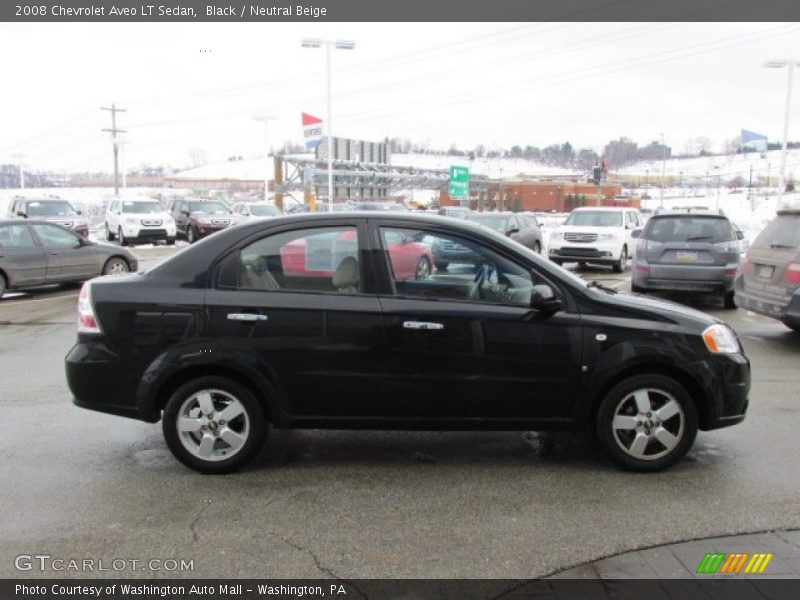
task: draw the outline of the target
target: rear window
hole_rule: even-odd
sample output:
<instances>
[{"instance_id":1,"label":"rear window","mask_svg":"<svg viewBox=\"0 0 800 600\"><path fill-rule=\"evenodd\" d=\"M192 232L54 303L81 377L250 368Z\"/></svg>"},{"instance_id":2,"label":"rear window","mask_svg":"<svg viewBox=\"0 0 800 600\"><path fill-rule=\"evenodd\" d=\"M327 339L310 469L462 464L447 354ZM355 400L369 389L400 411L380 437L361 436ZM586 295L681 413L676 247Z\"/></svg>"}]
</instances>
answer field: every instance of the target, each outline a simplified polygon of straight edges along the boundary
<instances>
[{"instance_id":1,"label":"rear window","mask_svg":"<svg viewBox=\"0 0 800 600\"><path fill-rule=\"evenodd\" d=\"M715 243L731 241L735 239L733 230L728 220L723 218L688 216L678 216L674 217L652 217L645 228L643 237L648 240L659 242L700 242Z\"/></svg>"},{"instance_id":2,"label":"rear window","mask_svg":"<svg viewBox=\"0 0 800 600\"><path fill-rule=\"evenodd\" d=\"M570 214L566 221L565 225L579 226L602 227L618 227L622 225L622 212L610 211L592 211L587 210L583 211L575 211Z\"/></svg>"},{"instance_id":3,"label":"rear window","mask_svg":"<svg viewBox=\"0 0 800 600\"><path fill-rule=\"evenodd\" d=\"M779 215L765 227L765 229L758 235L753 243L753 247L769 247L798 248L800 245L800 215Z\"/></svg>"}]
</instances>

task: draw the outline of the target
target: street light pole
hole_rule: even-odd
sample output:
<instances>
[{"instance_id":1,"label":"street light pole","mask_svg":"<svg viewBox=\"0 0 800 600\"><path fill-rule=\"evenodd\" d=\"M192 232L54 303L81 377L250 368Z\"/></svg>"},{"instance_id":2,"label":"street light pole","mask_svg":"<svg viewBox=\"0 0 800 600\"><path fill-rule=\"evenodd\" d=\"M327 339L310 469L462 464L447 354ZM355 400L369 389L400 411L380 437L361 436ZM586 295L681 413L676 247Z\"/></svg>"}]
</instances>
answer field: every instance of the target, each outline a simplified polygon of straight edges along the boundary
<instances>
[{"instance_id":1,"label":"street light pole","mask_svg":"<svg viewBox=\"0 0 800 600\"><path fill-rule=\"evenodd\" d=\"M777 205L781 209L785 183L785 171L788 137L788 131L791 101L791 96L793 80L793 73L795 65L799 64L798 61L787 59L765 61L764 66L768 68L779 68L788 67L788 79L786 101L784 118L783 139L780 168L778 198Z\"/></svg>"},{"instance_id":2,"label":"street light pole","mask_svg":"<svg viewBox=\"0 0 800 600\"><path fill-rule=\"evenodd\" d=\"M326 122L328 186L328 206L329 212L333 212L333 153L331 79L331 45L336 49L351 50L355 48L355 42L350 40L325 40L314 38L306 38L302 40L301 46L308 48L318 48L324 45L326 54L326 95L327 113Z\"/></svg>"},{"instance_id":3,"label":"street light pole","mask_svg":"<svg viewBox=\"0 0 800 600\"><path fill-rule=\"evenodd\" d=\"M264 122L264 137L265 159L264 186L264 201L267 202L269 197L269 176L270 164L269 147L268 124L270 120L275 120L274 116L264 114L264 115L254 117L256 120Z\"/></svg>"},{"instance_id":4,"label":"street light pole","mask_svg":"<svg viewBox=\"0 0 800 600\"><path fill-rule=\"evenodd\" d=\"M665 134L661 133L662 153L662 171L661 184L660 205L663 209L664 203L664 195L665 175L666 153L666 148L664 135Z\"/></svg>"}]
</instances>

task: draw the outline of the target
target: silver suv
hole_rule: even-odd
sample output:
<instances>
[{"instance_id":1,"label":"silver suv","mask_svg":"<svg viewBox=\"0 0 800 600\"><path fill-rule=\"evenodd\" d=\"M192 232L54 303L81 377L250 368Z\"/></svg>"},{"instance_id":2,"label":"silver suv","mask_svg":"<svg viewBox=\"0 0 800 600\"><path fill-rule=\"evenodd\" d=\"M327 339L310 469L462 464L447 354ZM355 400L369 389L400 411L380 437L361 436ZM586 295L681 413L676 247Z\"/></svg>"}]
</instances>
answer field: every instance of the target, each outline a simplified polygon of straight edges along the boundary
<instances>
[{"instance_id":1,"label":"silver suv","mask_svg":"<svg viewBox=\"0 0 800 600\"><path fill-rule=\"evenodd\" d=\"M739 238L730 222L725 216L716 213L679 212L655 214L648 222L644 229L633 231L634 237L638 238L632 276L632 291L640 293L655 291L714 293L723 295L726 308L735 309L733 284L740 264Z\"/></svg>"},{"instance_id":2,"label":"silver suv","mask_svg":"<svg viewBox=\"0 0 800 600\"><path fill-rule=\"evenodd\" d=\"M778 211L776 216L756 238L749 249L740 276L735 280L736 301L737 305L757 313L777 319L796 331L800 333L800 209Z\"/></svg>"}]
</instances>

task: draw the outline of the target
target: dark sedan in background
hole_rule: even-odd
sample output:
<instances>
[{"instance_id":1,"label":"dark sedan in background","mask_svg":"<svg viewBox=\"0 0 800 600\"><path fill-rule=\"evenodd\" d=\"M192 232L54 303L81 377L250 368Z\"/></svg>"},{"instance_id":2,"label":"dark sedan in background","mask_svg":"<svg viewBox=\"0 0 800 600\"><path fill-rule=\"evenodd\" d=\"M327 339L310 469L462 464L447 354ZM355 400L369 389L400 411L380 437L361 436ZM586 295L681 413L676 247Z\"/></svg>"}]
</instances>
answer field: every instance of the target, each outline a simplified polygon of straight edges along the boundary
<instances>
[{"instance_id":1,"label":"dark sedan in background","mask_svg":"<svg viewBox=\"0 0 800 600\"><path fill-rule=\"evenodd\" d=\"M152 422L161 421L166 443L177 459L195 470L220 474L242 467L261 449L270 424L278 428L506 430L593 429L610 457L628 470L657 471L675 463L689 450L698 431L733 425L745 419L750 381L749 364L733 331L720 321L698 311L589 284L491 229L449 218L372 211L280 217L230 228L186 249L143 275L96 279L84 284L80 294L77 343L66 357L67 379L77 406ZM478 258L470 270L404 276L392 256L392 244L423 244L449 241L466 247ZM289 255L303 263L303 272L290 269ZM287 248L303 246L303 253L287 253Z\"/></svg>"},{"instance_id":2,"label":"dark sedan in background","mask_svg":"<svg viewBox=\"0 0 800 600\"><path fill-rule=\"evenodd\" d=\"M44 221L27 220L23 221L1 220L0 225L0 297L5 291L48 284L81 281L100 275L120 274L138 270L138 262L134 255L126 249L116 246L94 242L76 234L65 227Z\"/></svg>"}]
</instances>

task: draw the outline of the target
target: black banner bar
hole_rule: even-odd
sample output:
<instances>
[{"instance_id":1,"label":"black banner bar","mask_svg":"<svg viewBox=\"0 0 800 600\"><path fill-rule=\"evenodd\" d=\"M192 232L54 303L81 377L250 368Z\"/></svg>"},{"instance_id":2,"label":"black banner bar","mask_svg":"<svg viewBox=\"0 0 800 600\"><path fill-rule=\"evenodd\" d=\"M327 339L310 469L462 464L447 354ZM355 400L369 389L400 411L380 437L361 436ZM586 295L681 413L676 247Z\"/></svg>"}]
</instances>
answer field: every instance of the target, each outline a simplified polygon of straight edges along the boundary
<instances>
[{"instance_id":1,"label":"black banner bar","mask_svg":"<svg viewBox=\"0 0 800 600\"><path fill-rule=\"evenodd\" d=\"M542 580L343 580L188 580L184 579L160 580L92 580L88 579L40 580L0 580L0 597L4 600L91 600L198 600L253 600L267 598L275 600L306 599L333 599L474 600L492 599L501 600L562 600L566 598L581 600L621 600L645 598L649 600L700 599L736 600L754 598L769 600L796 600L800 595L800 580L786 580L727 576L722 578L683 580L570 580L564 579Z\"/></svg>"},{"instance_id":2,"label":"black banner bar","mask_svg":"<svg viewBox=\"0 0 800 600\"><path fill-rule=\"evenodd\" d=\"M296 0L234 0L227 2L216 0L44 0L4 0L0 4L0 21L22 22L285 22L485 22L538 21L696 21L735 22L800 21L800 3L795 0L602 0Z\"/></svg>"}]
</instances>

